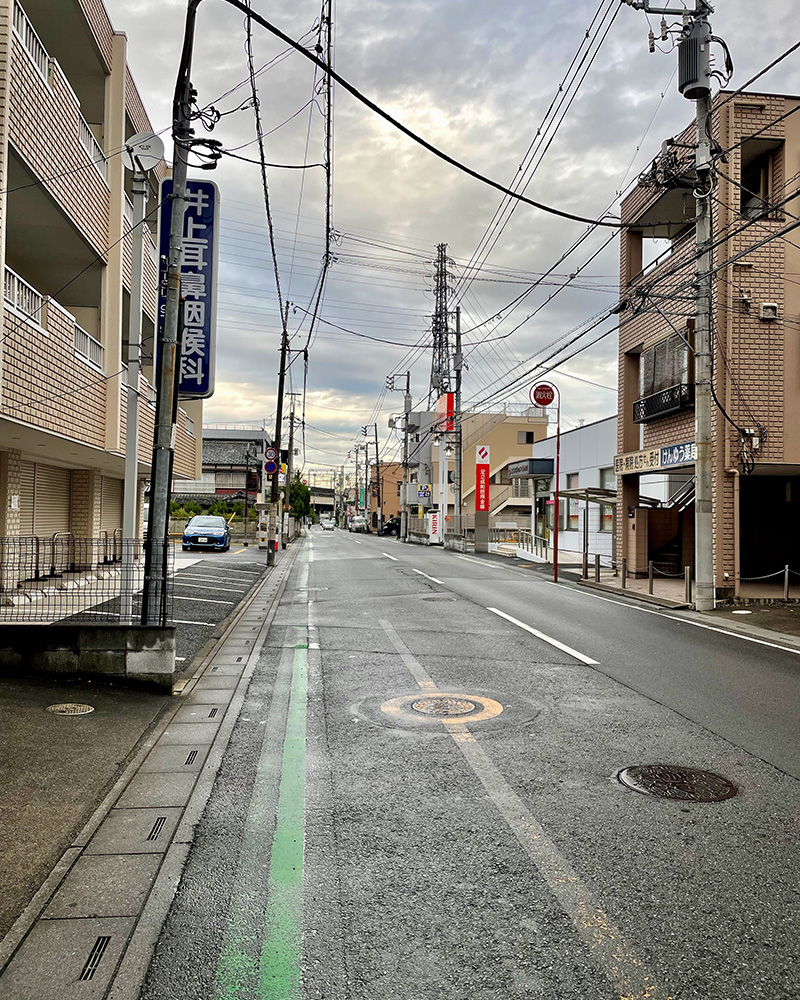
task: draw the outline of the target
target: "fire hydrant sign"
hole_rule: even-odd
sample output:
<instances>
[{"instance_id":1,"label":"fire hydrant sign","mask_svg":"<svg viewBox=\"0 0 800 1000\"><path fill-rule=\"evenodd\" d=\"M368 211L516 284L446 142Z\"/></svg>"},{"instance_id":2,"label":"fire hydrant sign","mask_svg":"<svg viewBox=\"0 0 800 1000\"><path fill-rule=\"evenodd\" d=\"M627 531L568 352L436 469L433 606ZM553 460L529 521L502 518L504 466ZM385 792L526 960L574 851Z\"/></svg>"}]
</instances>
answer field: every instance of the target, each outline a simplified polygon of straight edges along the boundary
<instances>
[{"instance_id":1,"label":"fire hydrant sign","mask_svg":"<svg viewBox=\"0 0 800 1000\"><path fill-rule=\"evenodd\" d=\"M490 447L485 445L477 445L476 450L476 471L475 508L476 512L489 511L490 493Z\"/></svg>"},{"instance_id":2,"label":"fire hydrant sign","mask_svg":"<svg viewBox=\"0 0 800 1000\"><path fill-rule=\"evenodd\" d=\"M186 399L211 397L214 392L216 341L216 312L219 226L219 194L216 184L211 181L188 179L186 193L180 278L182 346L180 368L179 397ZM161 181L158 243L160 262L158 315L159 329L163 326L166 307L166 281L172 208L172 179Z\"/></svg>"}]
</instances>

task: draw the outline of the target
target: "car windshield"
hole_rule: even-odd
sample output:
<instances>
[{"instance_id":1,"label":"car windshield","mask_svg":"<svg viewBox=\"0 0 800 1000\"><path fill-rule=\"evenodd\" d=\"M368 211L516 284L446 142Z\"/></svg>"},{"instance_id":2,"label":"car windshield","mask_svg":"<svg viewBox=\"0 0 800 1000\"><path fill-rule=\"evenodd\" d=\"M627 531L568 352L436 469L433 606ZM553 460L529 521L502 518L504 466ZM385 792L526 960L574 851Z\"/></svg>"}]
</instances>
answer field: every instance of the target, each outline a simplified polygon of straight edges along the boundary
<instances>
[{"instance_id":1,"label":"car windshield","mask_svg":"<svg viewBox=\"0 0 800 1000\"><path fill-rule=\"evenodd\" d=\"M224 528L225 524L224 518L220 516L196 516L191 519L188 526L195 527L203 527Z\"/></svg>"}]
</instances>

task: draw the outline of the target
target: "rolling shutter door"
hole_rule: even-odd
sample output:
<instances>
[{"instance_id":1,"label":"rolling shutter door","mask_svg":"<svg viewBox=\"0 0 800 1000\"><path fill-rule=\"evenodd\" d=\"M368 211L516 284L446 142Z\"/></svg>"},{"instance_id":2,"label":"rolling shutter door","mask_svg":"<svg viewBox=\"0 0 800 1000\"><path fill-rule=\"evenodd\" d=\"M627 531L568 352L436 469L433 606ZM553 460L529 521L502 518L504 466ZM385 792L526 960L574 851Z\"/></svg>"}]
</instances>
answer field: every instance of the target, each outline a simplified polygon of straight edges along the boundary
<instances>
[{"instance_id":1,"label":"rolling shutter door","mask_svg":"<svg viewBox=\"0 0 800 1000\"><path fill-rule=\"evenodd\" d=\"M100 529L112 535L113 531L122 527L123 504L123 480L103 477L102 484Z\"/></svg>"},{"instance_id":2,"label":"rolling shutter door","mask_svg":"<svg viewBox=\"0 0 800 1000\"><path fill-rule=\"evenodd\" d=\"M34 489L35 467L33 462L21 461L20 503L20 520L19 535L24 536L32 536L34 532Z\"/></svg>"},{"instance_id":3,"label":"rolling shutter door","mask_svg":"<svg viewBox=\"0 0 800 1000\"><path fill-rule=\"evenodd\" d=\"M70 530L71 497L71 470L37 464L35 468L34 512L34 533L45 538L55 533Z\"/></svg>"}]
</instances>

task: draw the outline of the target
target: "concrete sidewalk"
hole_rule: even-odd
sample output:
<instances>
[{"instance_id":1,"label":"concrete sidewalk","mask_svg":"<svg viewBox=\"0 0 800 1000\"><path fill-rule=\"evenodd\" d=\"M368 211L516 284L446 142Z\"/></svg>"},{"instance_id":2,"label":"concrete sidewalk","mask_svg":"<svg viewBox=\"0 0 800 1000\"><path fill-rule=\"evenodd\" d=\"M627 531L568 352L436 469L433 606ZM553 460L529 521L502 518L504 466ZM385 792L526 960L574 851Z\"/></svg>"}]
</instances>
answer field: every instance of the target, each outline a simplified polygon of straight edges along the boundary
<instances>
[{"instance_id":1,"label":"concrete sidewalk","mask_svg":"<svg viewBox=\"0 0 800 1000\"><path fill-rule=\"evenodd\" d=\"M75 836L49 875L38 868L13 898L17 909L31 894L30 878L35 875L40 888L0 943L0 995L15 1000L104 996L123 954L136 955L154 926L152 914L159 907L159 887L169 886L186 852L238 709L238 705L299 548L300 544L286 551L231 621L220 640L204 651L179 695L169 698L76 683L72 694L77 700L91 696L95 709L93 731L76 737L65 755L63 744L44 748L37 727L43 701L53 696L46 686L20 682L17 697L30 690L29 742L15 752L36 751L43 784L47 784L58 762L67 759L79 805L98 800L109 771L101 762L125 758L145 730L135 754L89 820ZM22 858L41 840L44 858L52 825L45 817L23 816L21 826L5 831L4 841ZM73 798L64 786L50 782L52 801L41 808L69 809ZM124 701L123 721L114 710L114 699ZM126 969L135 958L125 958Z\"/></svg>"}]
</instances>

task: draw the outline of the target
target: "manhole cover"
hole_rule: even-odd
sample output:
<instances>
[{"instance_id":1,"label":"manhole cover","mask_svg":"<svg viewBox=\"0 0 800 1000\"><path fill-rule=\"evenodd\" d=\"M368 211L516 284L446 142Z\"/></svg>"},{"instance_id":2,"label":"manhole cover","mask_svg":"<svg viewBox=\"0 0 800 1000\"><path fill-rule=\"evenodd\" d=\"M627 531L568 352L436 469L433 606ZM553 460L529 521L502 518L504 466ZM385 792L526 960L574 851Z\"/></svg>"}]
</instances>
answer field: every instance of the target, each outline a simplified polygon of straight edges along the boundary
<instances>
[{"instance_id":1,"label":"manhole cover","mask_svg":"<svg viewBox=\"0 0 800 1000\"><path fill-rule=\"evenodd\" d=\"M636 791L665 798L677 800L705 802L721 801L736 795L737 787L725 778L713 772L691 768L670 765L658 764L629 767L621 771L617 777L623 784Z\"/></svg>"},{"instance_id":2,"label":"manhole cover","mask_svg":"<svg viewBox=\"0 0 800 1000\"><path fill-rule=\"evenodd\" d=\"M416 711L426 715L449 717L467 715L475 712L478 706L474 702L463 699L444 697L435 697L415 701L411 707Z\"/></svg>"},{"instance_id":3,"label":"manhole cover","mask_svg":"<svg viewBox=\"0 0 800 1000\"><path fill-rule=\"evenodd\" d=\"M94 711L94 707L86 704L74 703L66 703L47 706L46 711L54 714L70 716L85 715Z\"/></svg>"}]
</instances>

